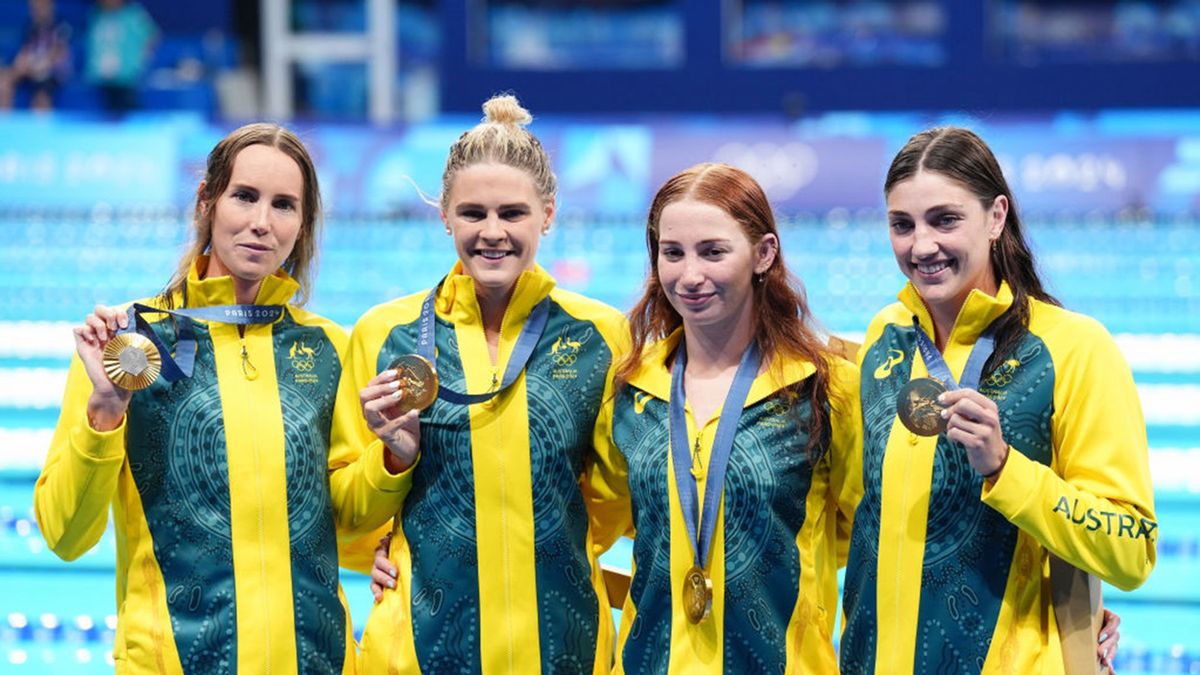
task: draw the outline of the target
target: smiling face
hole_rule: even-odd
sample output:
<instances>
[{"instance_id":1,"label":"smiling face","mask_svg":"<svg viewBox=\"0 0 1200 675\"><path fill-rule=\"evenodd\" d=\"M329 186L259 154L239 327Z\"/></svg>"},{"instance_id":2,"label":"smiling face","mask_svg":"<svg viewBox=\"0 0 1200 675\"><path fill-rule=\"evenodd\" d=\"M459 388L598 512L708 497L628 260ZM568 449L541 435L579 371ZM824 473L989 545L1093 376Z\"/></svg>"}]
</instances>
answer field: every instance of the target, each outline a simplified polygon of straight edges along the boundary
<instances>
[{"instance_id":1,"label":"smiling face","mask_svg":"<svg viewBox=\"0 0 1200 675\"><path fill-rule=\"evenodd\" d=\"M461 168L454 177L442 218L453 239L465 272L473 278L477 292L492 297L507 297L521 273L533 267L540 239L552 221L555 210L553 202L544 202L538 195L532 178L525 171L502 164L482 163Z\"/></svg>"},{"instance_id":2,"label":"smiling face","mask_svg":"<svg viewBox=\"0 0 1200 675\"><path fill-rule=\"evenodd\" d=\"M732 336L735 326L751 326L753 314L753 276L766 270L774 260L777 243L774 234L767 234L756 244L752 243L739 223L718 206L690 199L684 199L664 206L659 221L657 268L659 280L669 303L682 318L687 331L709 328L728 330Z\"/></svg>"},{"instance_id":3,"label":"smiling face","mask_svg":"<svg viewBox=\"0 0 1200 675\"><path fill-rule=\"evenodd\" d=\"M978 197L961 184L939 173L922 170L893 185L887 196L890 239L899 268L913 284L937 321L948 321L951 326L972 288L995 296L997 284L990 256L991 242L998 238L1003 230L1008 208L1008 199L1001 194L985 206Z\"/></svg>"},{"instance_id":4,"label":"smiling face","mask_svg":"<svg viewBox=\"0 0 1200 675\"><path fill-rule=\"evenodd\" d=\"M206 208L213 209L211 236L211 252L206 277L230 276L234 278L240 302L252 300L262 280L280 268L291 253L301 230L304 183L299 165L285 153L271 146L256 144L241 150L235 158L228 186Z\"/></svg>"}]
</instances>

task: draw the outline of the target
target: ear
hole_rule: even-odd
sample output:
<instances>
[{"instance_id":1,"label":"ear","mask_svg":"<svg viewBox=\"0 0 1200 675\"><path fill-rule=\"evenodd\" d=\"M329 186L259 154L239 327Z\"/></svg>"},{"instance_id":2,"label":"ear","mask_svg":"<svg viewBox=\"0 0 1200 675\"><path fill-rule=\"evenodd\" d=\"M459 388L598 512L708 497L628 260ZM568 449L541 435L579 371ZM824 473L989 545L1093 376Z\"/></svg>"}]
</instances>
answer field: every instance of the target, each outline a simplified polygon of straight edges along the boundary
<instances>
[{"instance_id":1,"label":"ear","mask_svg":"<svg viewBox=\"0 0 1200 675\"><path fill-rule=\"evenodd\" d=\"M448 221L448 217L444 209L439 211L440 218L444 225L447 236L452 234L452 229Z\"/></svg>"},{"instance_id":2,"label":"ear","mask_svg":"<svg viewBox=\"0 0 1200 675\"><path fill-rule=\"evenodd\" d=\"M754 273L757 274L765 273L772 265L777 256L779 248L779 242L777 236L772 233L766 233L755 246L755 258Z\"/></svg>"},{"instance_id":3,"label":"ear","mask_svg":"<svg viewBox=\"0 0 1200 675\"><path fill-rule=\"evenodd\" d=\"M988 232L989 239L993 241L997 240L1001 235L1004 229L1006 223L1009 206L1009 201L1005 195L999 195L994 199L989 211Z\"/></svg>"},{"instance_id":4,"label":"ear","mask_svg":"<svg viewBox=\"0 0 1200 675\"><path fill-rule=\"evenodd\" d=\"M556 204L553 198L544 203L544 222L541 228L541 234L546 236L551 228L556 212Z\"/></svg>"},{"instance_id":5,"label":"ear","mask_svg":"<svg viewBox=\"0 0 1200 675\"><path fill-rule=\"evenodd\" d=\"M210 203L204 200L203 195L206 185L206 181L202 180L199 185L196 191L196 202L201 212L207 212Z\"/></svg>"}]
</instances>

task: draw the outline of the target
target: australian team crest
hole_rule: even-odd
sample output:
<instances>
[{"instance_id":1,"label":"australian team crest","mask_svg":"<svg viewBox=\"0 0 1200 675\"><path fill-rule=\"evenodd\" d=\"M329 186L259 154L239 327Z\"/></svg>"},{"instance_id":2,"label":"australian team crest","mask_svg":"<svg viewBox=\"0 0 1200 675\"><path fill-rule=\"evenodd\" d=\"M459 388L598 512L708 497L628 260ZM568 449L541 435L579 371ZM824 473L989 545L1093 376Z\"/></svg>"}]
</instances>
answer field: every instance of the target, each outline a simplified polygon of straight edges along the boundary
<instances>
[{"instance_id":1,"label":"australian team crest","mask_svg":"<svg viewBox=\"0 0 1200 675\"><path fill-rule=\"evenodd\" d=\"M552 378L557 380L566 379L574 379L579 375L575 367L582 348L590 339L592 332L590 328L578 339L573 339L570 335L564 334L559 336L553 343L550 349L550 359L553 366L551 373Z\"/></svg>"},{"instance_id":2,"label":"australian team crest","mask_svg":"<svg viewBox=\"0 0 1200 675\"><path fill-rule=\"evenodd\" d=\"M305 344L304 339L294 340L288 352L291 366L294 372L294 376L296 384L315 384L319 382L319 378L315 372L315 350Z\"/></svg>"}]
</instances>

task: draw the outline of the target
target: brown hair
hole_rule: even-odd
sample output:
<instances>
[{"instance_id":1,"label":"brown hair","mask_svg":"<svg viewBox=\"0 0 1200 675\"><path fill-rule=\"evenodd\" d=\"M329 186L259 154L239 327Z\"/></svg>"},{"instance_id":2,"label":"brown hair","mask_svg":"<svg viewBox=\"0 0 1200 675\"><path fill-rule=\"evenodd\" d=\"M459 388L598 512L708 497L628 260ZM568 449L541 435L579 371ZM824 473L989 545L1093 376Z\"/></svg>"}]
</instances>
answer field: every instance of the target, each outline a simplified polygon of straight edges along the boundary
<instances>
[{"instance_id":1,"label":"brown hair","mask_svg":"<svg viewBox=\"0 0 1200 675\"><path fill-rule=\"evenodd\" d=\"M546 203L553 203L557 190L556 178L551 170L549 158L540 141L524 127L532 121L530 113L521 106L514 95L497 95L485 102L482 107L485 114L482 122L461 135L451 147L442 179L441 206L444 211L448 207L450 191L458 171L478 163L494 163L506 165L527 172L531 178L538 196Z\"/></svg>"},{"instance_id":2,"label":"brown hair","mask_svg":"<svg viewBox=\"0 0 1200 675\"><path fill-rule=\"evenodd\" d=\"M717 206L737 222L753 246L769 233L778 237L777 226L768 200L760 185L747 173L730 165L707 163L694 166L672 177L658 190L648 214L646 236L650 267L643 294L631 312L632 349L619 366L616 377L619 388L640 366L644 348L648 342L664 338L682 324L682 318L671 305L661 285L658 270L660 221L663 210L670 204L689 199ZM752 282L754 338L764 362L774 362L777 371L783 368L776 356L800 358L813 363L817 372L798 388L789 389L786 394L794 401L800 389L807 390L812 413L806 450L811 457L821 441L826 426L830 371L828 350L817 334L802 286L788 270L780 250L769 268Z\"/></svg>"},{"instance_id":3,"label":"brown hair","mask_svg":"<svg viewBox=\"0 0 1200 675\"><path fill-rule=\"evenodd\" d=\"M958 182L977 197L985 210L990 209L998 196L1004 195L1009 203L1005 225L990 254L992 270L998 280L1007 282L1013 294L1013 303L996 321L996 348L989 362L988 371L1010 355L1024 335L1029 323L1029 297L1057 306L1062 304L1046 291L1037 270L1033 254L1023 234L1015 200L995 156L983 139L970 130L958 127L937 127L915 134L898 153L889 167L884 184L885 197L900 182L912 177L921 170L937 173Z\"/></svg>"},{"instance_id":4,"label":"brown hair","mask_svg":"<svg viewBox=\"0 0 1200 675\"><path fill-rule=\"evenodd\" d=\"M293 248L282 268L296 279L299 285L295 303L302 306L310 297L315 273L321 217L321 202L316 170L310 154L297 136L289 130L273 123L251 123L230 132L209 153L202 187L198 192L193 214L194 236L171 279L162 293L162 301L171 307L173 294L184 289L188 274L196 259L210 249L216 201L228 187L236 158L241 151L252 145L264 145L275 148L292 158L299 166L303 180L301 212L301 229Z\"/></svg>"}]
</instances>

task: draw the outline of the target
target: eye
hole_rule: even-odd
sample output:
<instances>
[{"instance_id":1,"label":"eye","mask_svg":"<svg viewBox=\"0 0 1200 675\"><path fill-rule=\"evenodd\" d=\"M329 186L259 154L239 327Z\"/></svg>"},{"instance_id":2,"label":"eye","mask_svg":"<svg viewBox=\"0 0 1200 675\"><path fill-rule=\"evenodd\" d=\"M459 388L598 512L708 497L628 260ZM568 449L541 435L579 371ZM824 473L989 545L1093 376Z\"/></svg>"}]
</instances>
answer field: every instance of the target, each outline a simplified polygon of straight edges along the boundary
<instances>
[{"instance_id":1,"label":"eye","mask_svg":"<svg viewBox=\"0 0 1200 675\"><path fill-rule=\"evenodd\" d=\"M909 232L913 229L913 225L911 221L903 219L893 219L889 224L891 231L896 234L905 234Z\"/></svg>"},{"instance_id":2,"label":"eye","mask_svg":"<svg viewBox=\"0 0 1200 675\"><path fill-rule=\"evenodd\" d=\"M257 202L257 194L251 191L244 189L237 189L231 196L236 200L249 203Z\"/></svg>"},{"instance_id":3,"label":"eye","mask_svg":"<svg viewBox=\"0 0 1200 675\"><path fill-rule=\"evenodd\" d=\"M468 209L463 209L458 212L458 216L463 219L471 221L476 221L484 219L486 216L485 212L481 209L467 208Z\"/></svg>"},{"instance_id":4,"label":"eye","mask_svg":"<svg viewBox=\"0 0 1200 675\"><path fill-rule=\"evenodd\" d=\"M274 200L273 206L278 209L286 211L294 211L296 207L294 200L283 198Z\"/></svg>"},{"instance_id":5,"label":"eye","mask_svg":"<svg viewBox=\"0 0 1200 675\"><path fill-rule=\"evenodd\" d=\"M682 258L683 254L682 250L677 247L671 246L660 249L660 256L669 261L674 261Z\"/></svg>"},{"instance_id":6,"label":"eye","mask_svg":"<svg viewBox=\"0 0 1200 675\"><path fill-rule=\"evenodd\" d=\"M507 221L518 221L524 218L529 214L528 210L520 208L510 208L502 211L499 214L501 218Z\"/></svg>"},{"instance_id":7,"label":"eye","mask_svg":"<svg viewBox=\"0 0 1200 675\"><path fill-rule=\"evenodd\" d=\"M715 246L704 251L704 257L712 259L719 259L725 256L730 251L723 247Z\"/></svg>"},{"instance_id":8,"label":"eye","mask_svg":"<svg viewBox=\"0 0 1200 675\"><path fill-rule=\"evenodd\" d=\"M941 214L936 220L936 224L941 227L950 227L956 224L959 220L963 219L959 215L955 214L948 214Z\"/></svg>"}]
</instances>

